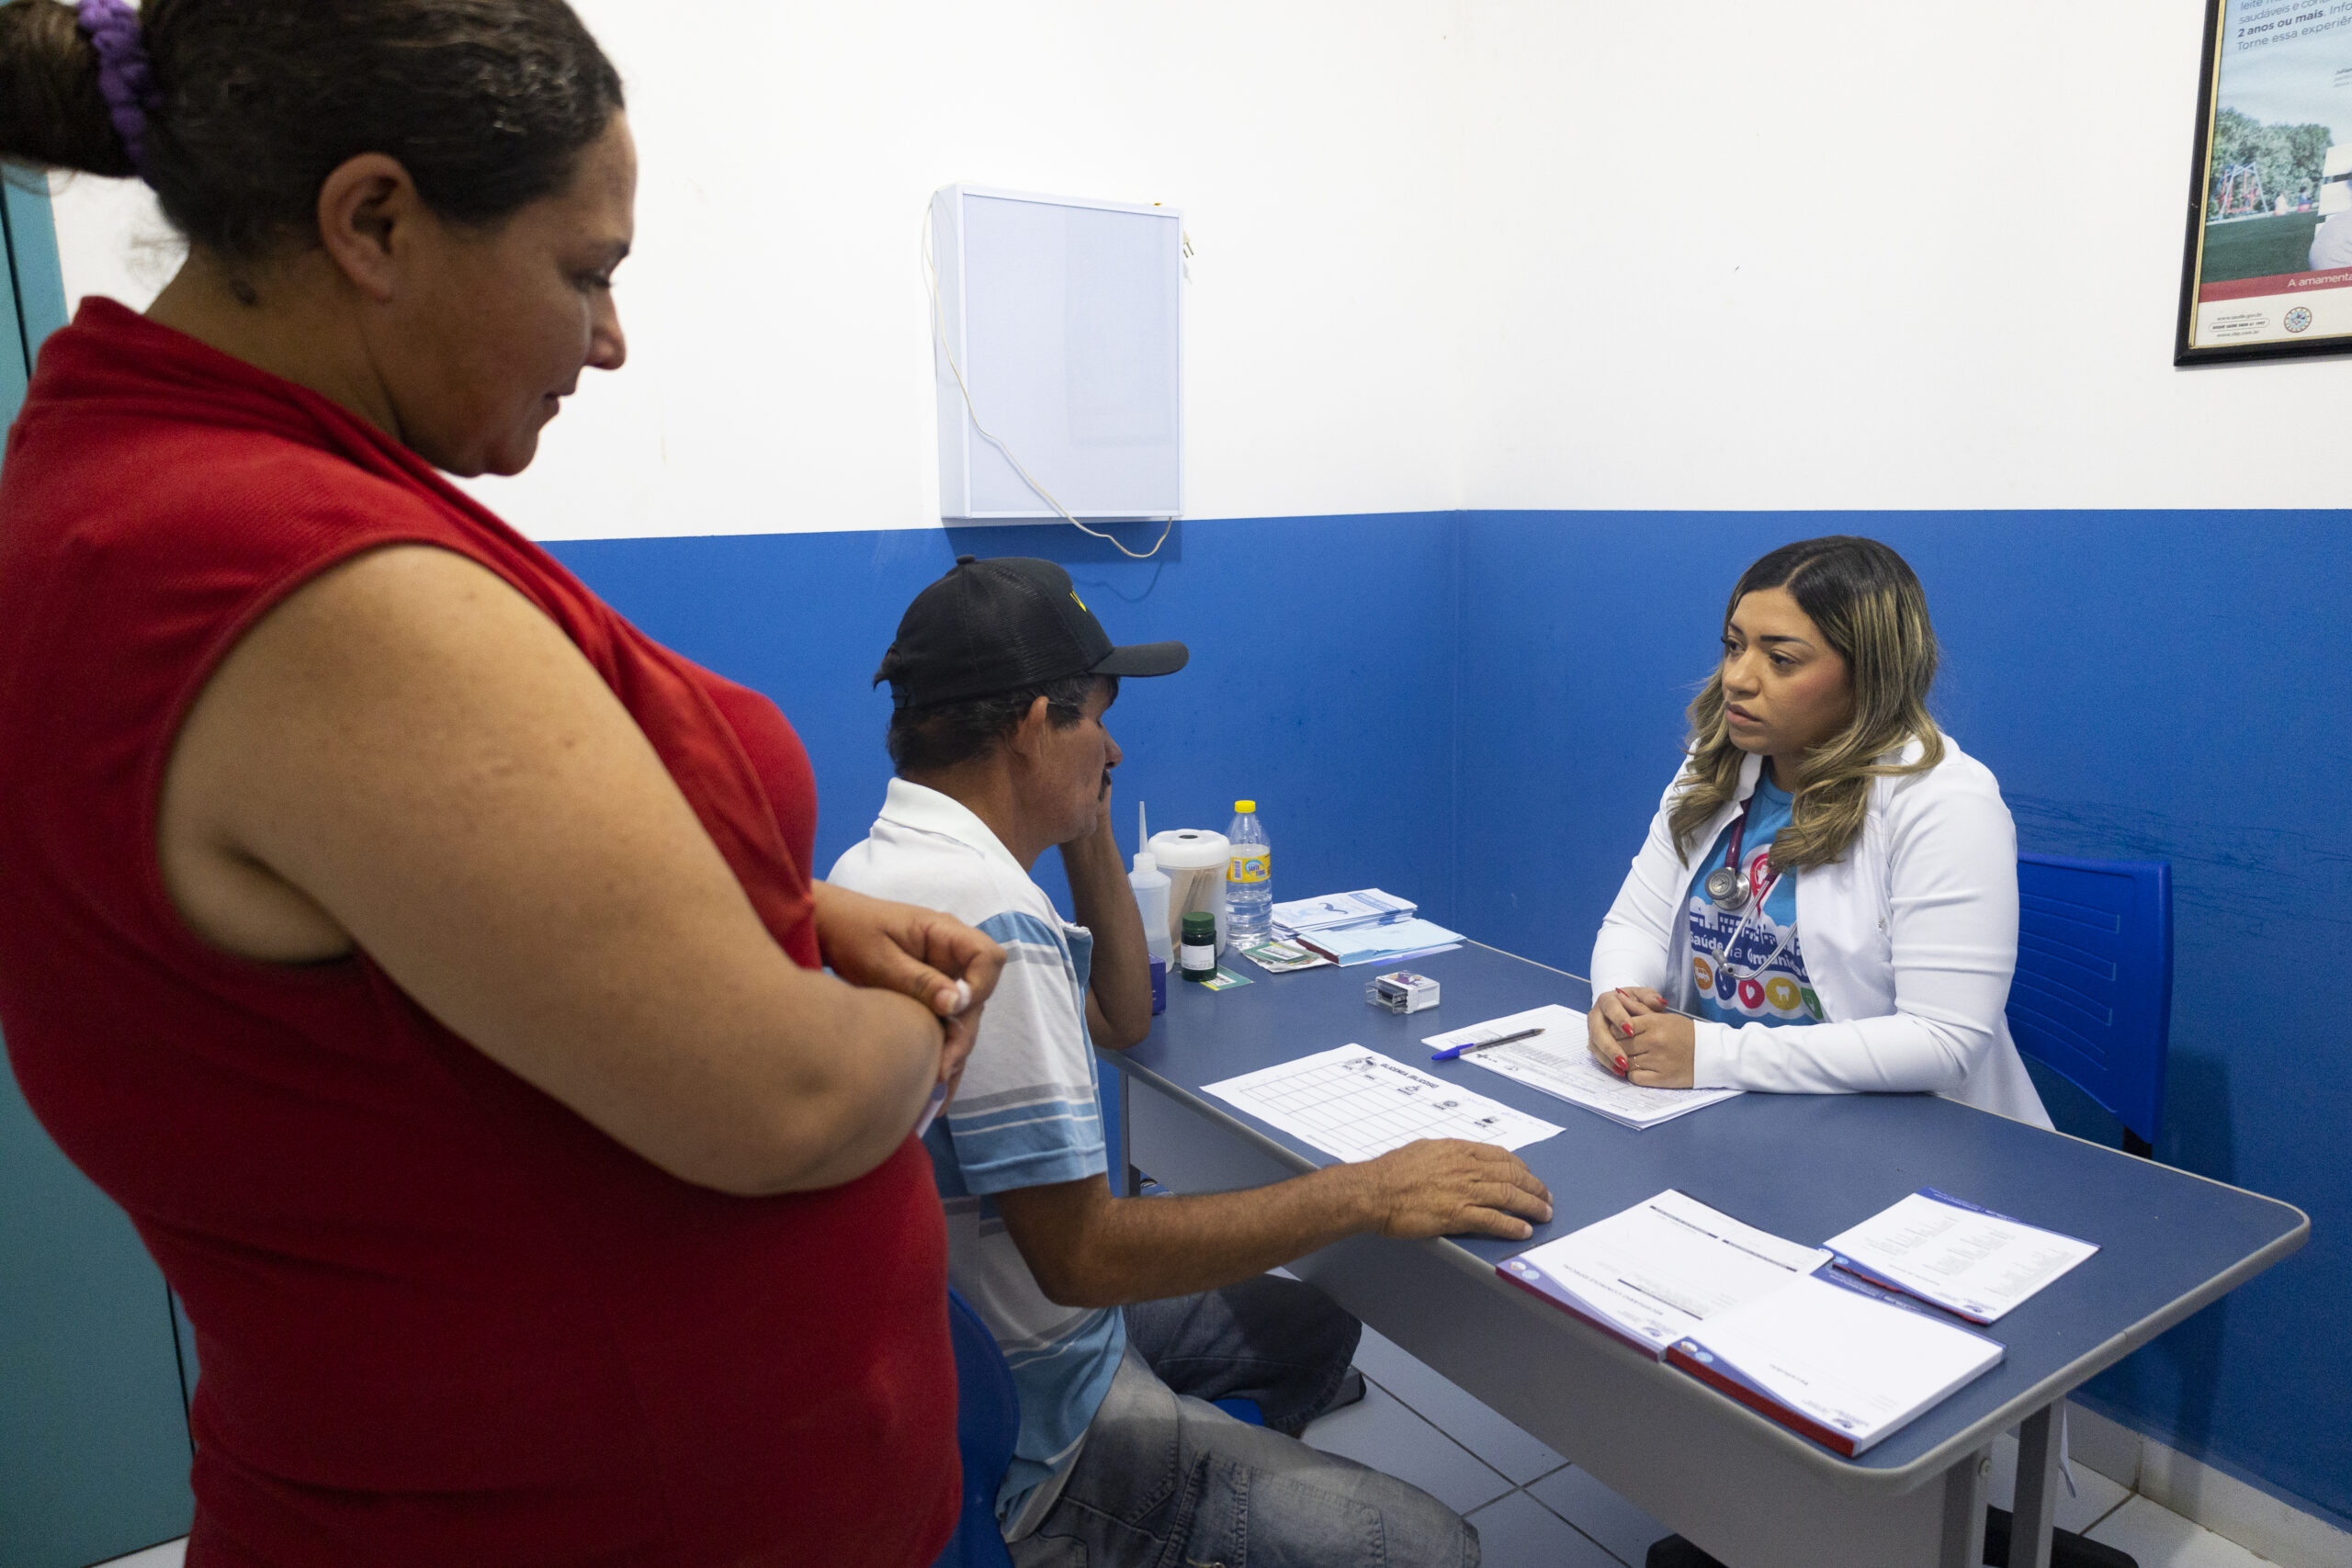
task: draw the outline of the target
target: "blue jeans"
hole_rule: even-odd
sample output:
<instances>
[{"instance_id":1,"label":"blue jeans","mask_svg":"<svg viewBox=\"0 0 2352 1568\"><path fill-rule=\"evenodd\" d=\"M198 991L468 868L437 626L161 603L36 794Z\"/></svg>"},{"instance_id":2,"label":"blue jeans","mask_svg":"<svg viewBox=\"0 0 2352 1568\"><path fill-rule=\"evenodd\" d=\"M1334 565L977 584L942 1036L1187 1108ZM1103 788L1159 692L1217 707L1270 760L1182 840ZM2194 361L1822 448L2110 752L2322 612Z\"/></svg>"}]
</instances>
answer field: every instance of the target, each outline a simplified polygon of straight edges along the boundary
<instances>
[{"instance_id":1,"label":"blue jeans","mask_svg":"<svg viewBox=\"0 0 2352 1568\"><path fill-rule=\"evenodd\" d=\"M1034 1533L1009 1547L1016 1568L1475 1568L1480 1551L1475 1529L1453 1511L1410 1484L1299 1443L1292 1435L1333 1398L1347 1372L1361 1326L1309 1285L1265 1275L1225 1290L1126 1308L1129 1348L1058 1500ZM1233 1396L1256 1399L1269 1424L1261 1428L1237 1420L1205 1401Z\"/></svg>"}]
</instances>

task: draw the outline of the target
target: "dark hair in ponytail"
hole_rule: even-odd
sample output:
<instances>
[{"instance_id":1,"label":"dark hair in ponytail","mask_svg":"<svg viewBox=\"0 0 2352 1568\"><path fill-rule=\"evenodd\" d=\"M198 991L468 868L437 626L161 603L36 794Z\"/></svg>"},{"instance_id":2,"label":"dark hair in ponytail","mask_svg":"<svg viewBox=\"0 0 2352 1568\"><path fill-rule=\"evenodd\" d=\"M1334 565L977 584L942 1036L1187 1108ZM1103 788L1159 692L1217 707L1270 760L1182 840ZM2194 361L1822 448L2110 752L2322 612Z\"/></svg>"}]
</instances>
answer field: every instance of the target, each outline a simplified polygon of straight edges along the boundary
<instances>
[{"instance_id":1,"label":"dark hair in ponytail","mask_svg":"<svg viewBox=\"0 0 2352 1568\"><path fill-rule=\"evenodd\" d=\"M97 53L87 37L80 31L74 8L55 0L13 0L0 7L0 157L11 163L42 168L66 168L121 178L136 173L128 152L113 125L100 89Z\"/></svg>"},{"instance_id":2,"label":"dark hair in ponytail","mask_svg":"<svg viewBox=\"0 0 2352 1568\"><path fill-rule=\"evenodd\" d=\"M99 90L97 53L70 6L56 0L8 0L0 6L0 161L118 176L141 173L156 190L165 215L198 247L238 260L314 237L316 196L328 173L355 155L378 152L400 161L432 209L452 221L487 225L568 186L580 153L603 135L625 103L618 74L565 0L147 0L141 29L158 98L148 118L141 169L135 172Z\"/></svg>"}]
</instances>

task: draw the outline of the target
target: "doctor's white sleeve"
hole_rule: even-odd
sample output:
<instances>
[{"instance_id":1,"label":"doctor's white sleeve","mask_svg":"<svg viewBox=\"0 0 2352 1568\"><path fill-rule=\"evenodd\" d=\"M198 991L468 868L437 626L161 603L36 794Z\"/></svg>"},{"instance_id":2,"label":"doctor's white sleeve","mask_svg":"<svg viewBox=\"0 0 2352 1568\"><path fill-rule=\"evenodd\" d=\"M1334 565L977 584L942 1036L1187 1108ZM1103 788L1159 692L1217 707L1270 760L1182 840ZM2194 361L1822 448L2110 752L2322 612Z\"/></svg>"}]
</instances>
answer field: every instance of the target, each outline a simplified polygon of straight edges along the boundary
<instances>
[{"instance_id":1,"label":"doctor's white sleeve","mask_svg":"<svg viewBox=\"0 0 2352 1568\"><path fill-rule=\"evenodd\" d=\"M1779 1092L1952 1091L1983 1065L1997 1042L2016 959L2018 909L2014 824L1997 793L1977 790L1896 789L1887 810L1891 897L1889 934L1895 1010L1883 1016L1790 1028L1697 1022L1693 1085Z\"/></svg>"},{"instance_id":2,"label":"doctor's white sleeve","mask_svg":"<svg viewBox=\"0 0 2352 1568\"><path fill-rule=\"evenodd\" d=\"M1597 1002L1599 995L1616 987L1649 987L1671 998L1675 993L1667 971L1672 949L1672 932L1688 874L1668 827L1668 808L1681 780L1679 773L1663 795L1644 845L1635 857L1599 932L1589 971Z\"/></svg>"}]
</instances>

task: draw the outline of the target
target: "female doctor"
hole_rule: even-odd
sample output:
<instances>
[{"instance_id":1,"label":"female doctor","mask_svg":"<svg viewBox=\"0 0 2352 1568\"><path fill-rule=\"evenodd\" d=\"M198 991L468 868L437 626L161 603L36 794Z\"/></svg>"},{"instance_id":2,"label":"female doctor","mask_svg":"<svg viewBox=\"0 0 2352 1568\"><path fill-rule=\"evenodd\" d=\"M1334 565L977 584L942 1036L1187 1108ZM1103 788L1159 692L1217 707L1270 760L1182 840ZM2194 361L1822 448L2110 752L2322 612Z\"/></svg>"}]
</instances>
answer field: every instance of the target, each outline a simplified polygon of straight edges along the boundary
<instances>
[{"instance_id":1,"label":"female doctor","mask_svg":"<svg viewBox=\"0 0 2352 1568\"><path fill-rule=\"evenodd\" d=\"M1940 733L1926 706L1939 656L1921 584L1895 551L1866 537L1832 536L1782 546L1750 566L1729 596L1720 665L1691 705L1689 749L1601 929L1593 955L1589 1047L1602 1064L1639 1085L1799 1092L1930 1091L2043 1127L2051 1124L2006 1027L2004 1011L2016 956L2018 904L2014 825L1991 773Z\"/></svg>"}]
</instances>

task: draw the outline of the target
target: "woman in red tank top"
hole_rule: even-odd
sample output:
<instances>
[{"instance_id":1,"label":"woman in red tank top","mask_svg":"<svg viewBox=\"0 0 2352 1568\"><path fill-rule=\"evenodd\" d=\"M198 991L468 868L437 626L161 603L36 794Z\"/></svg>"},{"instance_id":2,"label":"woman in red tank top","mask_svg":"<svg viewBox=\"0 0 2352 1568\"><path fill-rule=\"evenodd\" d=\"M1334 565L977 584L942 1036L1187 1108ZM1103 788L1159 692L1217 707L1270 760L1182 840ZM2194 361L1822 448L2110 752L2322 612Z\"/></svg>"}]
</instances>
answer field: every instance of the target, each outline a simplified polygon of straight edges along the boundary
<instances>
[{"instance_id":1,"label":"woman in red tank top","mask_svg":"<svg viewBox=\"0 0 2352 1568\"><path fill-rule=\"evenodd\" d=\"M814 779L775 706L653 644L441 475L518 471L583 367L618 369L625 353L609 285L630 238L635 163L615 73L562 0L153 0L142 21L118 0L0 5L0 157L148 179L192 244L188 263L144 318L96 299L46 345L0 476L0 1025L27 1098L64 1150L129 1211L189 1312L200 1355L191 1568L364 1564L923 1564L948 1537L958 1495L942 1224L927 1161L909 1134L934 1086L954 1075L1002 954L977 932L933 913L861 899L811 880Z\"/></svg>"}]
</instances>

